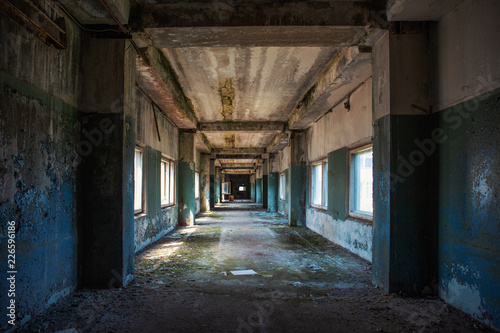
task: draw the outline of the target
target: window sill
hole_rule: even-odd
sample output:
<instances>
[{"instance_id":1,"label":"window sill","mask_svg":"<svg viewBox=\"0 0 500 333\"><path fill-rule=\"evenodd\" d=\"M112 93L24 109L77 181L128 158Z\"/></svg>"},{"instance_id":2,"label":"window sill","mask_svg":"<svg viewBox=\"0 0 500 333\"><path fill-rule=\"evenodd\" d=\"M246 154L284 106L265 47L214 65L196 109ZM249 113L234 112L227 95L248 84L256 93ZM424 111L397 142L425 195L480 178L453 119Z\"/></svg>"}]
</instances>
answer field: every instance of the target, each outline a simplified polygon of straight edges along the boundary
<instances>
[{"instance_id":1,"label":"window sill","mask_svg":"<svg viewBox=\"0 0 500 333\"><path fill-rule=\"evenodd\" d=\"M351 212L350 213L347 217L347 219L361 223L368 225L372 225L373 223L373 216L368 215L358 214Z\"/></svg>"},{"instance_id":2,"label":"window sill","mask_svg":"<svg viewBox=\"0 0 500 333\"><path fill-rule=\"evenodd\" d=\"M145 217L147 214L143 212L137 212L139 213L134 213L134 219L138 218Z\"/></svg>"},{"instance_id":3,"label":"window sill","mask_svg":"<svg viewBox=\"0 0 500 333\"><path fill-rule=\"evenodd\" d=\"M309 207L319 211L324 212L328 211L327 210L327 207L321 206L312 205Z\"/></svg>"},{"instance_id":4,"label":"window sill","mask_svg":"<svg viewBox=\"0 0 500 333\"><path fill-rule=\"evenodd\" d=\"M161 205L161 209L167 209L171 208L175 206L175 203L168 203L170 204L165 204Z\"/></svg>"}]
</instances>

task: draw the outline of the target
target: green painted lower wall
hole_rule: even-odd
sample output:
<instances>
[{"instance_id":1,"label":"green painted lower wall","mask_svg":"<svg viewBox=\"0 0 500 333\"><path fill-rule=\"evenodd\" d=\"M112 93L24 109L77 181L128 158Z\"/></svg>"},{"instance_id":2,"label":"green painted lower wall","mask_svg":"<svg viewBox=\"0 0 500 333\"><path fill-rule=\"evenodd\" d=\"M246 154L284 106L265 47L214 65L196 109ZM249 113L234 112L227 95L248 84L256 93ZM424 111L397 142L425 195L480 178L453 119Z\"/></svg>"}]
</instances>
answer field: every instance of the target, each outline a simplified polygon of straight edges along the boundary
<instances>
[{"instance_id":1,"label":"green painted lower wall","mask_svg":"<svg viewBox=\"0 0 500 333\"><path fill-rule=\"evenodd\" d=\"M261 178L257 178L256 181L256 203L262 203L262 180Z\"/></svg>"},{"instance_id":2,"label":"green painted lower wall","mask_svg":"<svg viewBox=\"0 0 500 333\"><path fill-rule=\"evenodd\" d=\"M272 172L269 174L268 183L268 210L271 212L277 212L278 210L279 187L279 178L280 174L277 172Z\"/></svg>"},{"instance_id":3,"label":"green painted lower wall","mask_svg":"<svg viewBox=\"0 0 500 333\"><path fill-rule=\"evenodd\" d=\"M266 209L268 208L268 175L263 175L262 182L262 200L263 208Z\"/></svg>"},{"instance_id":4,"label":"green painted lower wall","mask_svg":"<svg viewBox=\"0 0 500 333\"><path fill-rule=\"evenodd\" d=\"M432 153L433 167L437 174L437 181L432 189L436 203L433 208L438 223L437 234L437 278L440 298L491 326L500 329L500 199L500 90L496 90L442 111L432 116L437 127L443 131L440 144L434 139L427 143L427 150L432 148L431 142L435 143L436 151Z\"/></svg>"},{"instance_id":5,"label":"green painted lower wall","mask_svg":"<svg viewBox=\"0 0 500 333\"><path fill-rule=\"evenodd\" d=\"M307 164L304 162L292 162L289 169L291 182L290 180L289 213L288 215L289 219L289 225L294 226L306 226L306 194L307 172Z\"/></svg>"},{"instance_id":6,"label":"green painted lower wall","mask_svg":"<svg viewBox=\"0 0 500 333\"><path fill-rule=\"evenodd\" d=\"M177 184L178 194L177 198L178 206L178 223L181 225L194 225L196 210L196 202L194 189L195 183L195 162L178 162L178 180Z\"/></svg>"},{"instance_id":7,"label":"green painted lower wall","mask_svg":"<svg viewBox=\"0 0 500 333\"><path fill-rule=\"evenodd\" d=\"M348 185L347 181L348 177L348 149L344 147L328 154L328 198L327 213L334 219L345 220L347 215L347 201Z\"/></svg>"}]
</instances>

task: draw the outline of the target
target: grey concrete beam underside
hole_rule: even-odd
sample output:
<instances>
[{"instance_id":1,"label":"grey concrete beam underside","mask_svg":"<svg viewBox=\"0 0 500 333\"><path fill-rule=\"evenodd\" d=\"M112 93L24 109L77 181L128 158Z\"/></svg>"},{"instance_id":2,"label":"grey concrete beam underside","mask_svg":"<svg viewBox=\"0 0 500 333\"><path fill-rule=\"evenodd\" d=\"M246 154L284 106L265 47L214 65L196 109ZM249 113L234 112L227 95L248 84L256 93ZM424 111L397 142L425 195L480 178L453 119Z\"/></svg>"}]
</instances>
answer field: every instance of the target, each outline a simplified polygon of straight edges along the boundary
<instances>
[{"instance_id":1,"label":"grey concrete beam underside","mask_svg":"<svg viewBox=\"0 0 500 333\"><path fill-rule=\"evenodd\" d=\"M287 2L233 1L229 2L215 1L206 2L178 1L174 2L150 1L148 4L137 5L131 12L131 26L134 31L142 31L149 28L182 27L216 27L275 26L371 26L374 19L370 11L382 9L377 7L379 3L367 2L343 1L313 1Z\"/></svg>"},{"instance_id":2,"label":"grey concrete beam underside","mask_svg":"<svg viewBox=\"0 0 500 333\"><path fill-rule=\"evenodd\" d=\"M289 119L289 129L304 129L308 127L326 112L341 101L371 76L371 53L367 52L362 52L358 46L343 48L334 59L323 74L297 105Z\"/></svg>"},{"instance_id":3,"label":"grey concrete beam underside","mask_svg":"<svg viewBox=\"0 0 500 333\"><path fill-rule=\"evenodd\" d=\"M223 163L222 162L221 167L226 169L235 168L242 168L251 169L255 167L257 165L254 163Z\"/></svg>"},{"instance_id":4,"label":"grey concrete beam underside","mask_svg":"<svg viewBox=\"0 0 500 333\"><path fill-rule=\"evenodd\" d=\"M115 26L116 22L107 11L103 4L98 0L77 1L71 0L60 0L57 2L65 8L71 15L77 19L80 24L87 25L110 25ZM130 1L126 0L106 0L105 3L113 14L121 24L127 24L129 19L130 5Z\"/></svg>"},{"instance_id":5,"label":"grey concrete beam underside","mask_svg":"<svg viewBox=\"0 0 500 333\"><path fill-rule=\"evenodd\" d=\"M203 122L198 123L198 130L205 133L218 132L250 132L273 133L278 133L283 132L286 128L287 124L286 122L270 121L266 122L234 121L229 122L227 121L222 121L218 122Z\"/></svg>"},{"instance_id":6,"label":"grey concrete beam underside","mask_svg":"<svg viewBox=\"0 0 500 333\"><path fill-rule=\"evenodd\" d=\"M213 153L217 154L217 158L221 158L218 154L225 155L235 155L250 154L254 154L258 155L266 153L266 149L264 148L212 148L212 153Z\"/></svg>"},{"instance_id":7,"label":"grey concrete beam underside","mask_svg":"<svg viewBox=\"0 0 500 333\"><path fill-rule=\"evenodd\" d=\"M388 21L437 21L459 5L464 0L421 0L417 1L407 0L389 0L386 7L387 17Z\"/></svg>"},{"instance_id":8,"label":"grey concrete beam underside","mask_svg":"<svg viewBox=\"0 0 500 333\"><path fill-rule=\"evenodd\" d=\"M190 101L184 94L177 80L177 76L171 67L168 61L161 52L152 46L148 46L147 54L152 66L149 66L139 55L136 59L137 77L137 83L160 108L165 115L181 129L197 129L197 120Z\"/></svg>"},{"instance_id":9,"label":"grey concrete beam underside","mask_svg":"<svg viewBox=\"0 0 500 333\"><path fill-rule=\"evenodd\" d=\"M281 150L288 145L289 139L289 134L287 133L279 133L275 135L275 136L267 146L265 150L269 153L273 153L277 152Z\"/></svg>"}]
</instances>

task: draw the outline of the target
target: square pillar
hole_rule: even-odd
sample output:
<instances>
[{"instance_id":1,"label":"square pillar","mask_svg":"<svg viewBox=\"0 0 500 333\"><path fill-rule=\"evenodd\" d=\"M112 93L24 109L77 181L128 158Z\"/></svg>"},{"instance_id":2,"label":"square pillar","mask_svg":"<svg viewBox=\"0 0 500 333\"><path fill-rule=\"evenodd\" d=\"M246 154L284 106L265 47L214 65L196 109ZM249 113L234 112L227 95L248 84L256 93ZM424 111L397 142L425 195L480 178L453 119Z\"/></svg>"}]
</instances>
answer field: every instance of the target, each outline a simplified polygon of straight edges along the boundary
<instances>
[{"instance_id":1,"label":"square pillar","mask_svg":"<svg viewBox=\"0 0 500 333\"><path fill-rule=\"evenodd\" d=\"M133 279L134 267L134 178L135 118L135 52L128 41L121 39L97 39L86 35L83 42L85 50L82 61L83 81L80 107L82 111L82 131L87 137L82 137L77 148L81 150L81 162L79 166L77 191L79 195L78 214L79 252L80 257L79 268L80 281L83 287L106 288L126 285Z\"/></svg>"},{"instance_id":2,"label":"square pillar","mask_svg":"<svg viewBox=\"0 0 500 333\"><path fill-rule=\"evenodd\" d=\"M262 204L262 168L261 166L257 168L256 175L255 195L256 199L256 203L261 204Z\"/></svg>"},{"instance_id":3,"label":"square pillar","mask_svg":"<svg viewBox=\"0 0 500 333\"><path fill-rule=\"evenodd\" d=\"M178 224L185 226L192 226L195 222L196 207L195 192L195 133L180 131L179 134L179 152L178 175Z\"/></svg>"},{"instance_id":4,"label":"square pillar","mask_svg":"<svg viewBox=\"0 0 500 333\"><path fill-rule=\"evenodd\" d=\"M278 212L279 186L279 160L276 155L272 155L269 159L269 165L268 188L268 212Z\"/></svg>"},{"instance_id":5,"label":"square pillar","mask_svg":"<svg viewBox=\"0 0 500 333\"><path fill-rule=\"evenodd\" d=\"M269 154L265 154L261 157L263 157L262 176L262 204L264 209L268 209L268 174L269 158Z\"/></svg>"},{"instance_id":6,"label":"square pillar","mask_svg":"<svg viewBox=\"0 0 500 333\"><path fill-rule=\"evenodd\" d=\"M307 155L306 134L302 131L294 131L290 137L291 151L290 166L289 170L290 188L289 213L289 226L306 226L306 191L307 169Z\"/></svg>"},{"instance_id":7,"label":"square pillar","mask_svg":"<svg viewBox=\"0 0 500 333\"><path fill-rule=\"evenodd\" d=\"M399 292L420 293L427 286L432 287L432 281L435 277L436 254L435 250L437 239L434 218L431 211L429 191L432 184L431 158L419 149L418 142L427 142L434 127L430 114L430 105L428 88L430 79L428 44L428 33L420 31L398 34L393 29L379 40L373 47L373 85L374 115L374 171L373 260L373 277L375 284L390 292ZM412 30L412 23L402 26L400 31Z\"/></svg>"},{"instance_id":8,"label":"square pillar","mask_svg":"<svg viewBox=\"0 0 500 333\"><path fill-rule=\"evenodd\" d=\"M209 169L209 183L210 188L209 201L209 208L212 209L215 207L216 200L215 189L215 156L211 155L210 154Z\"/></svg>"},{"instance_id":9,"label":"square pillar","mask_svg":"<svg viewBox=\"0 0 500 333\"><path fill-rule=\"evenodd\" d=\"M211 159L209 154L201 154L200 157L200 208L201 212L206 212L210 211L210 201L211 193L210 184L211 186L210 179L210 169Z\"/></svg>"},{"instance_id":10,"label":"square pillar","mask_svg":"<svg viewBox=\"0 0 500 333\"><path fill-rule=\"evenodd\" d=\"M220 167L215 167L215 178L214 182L215 192L215 202L216 204L220 204L222 199L221 198L221 185L222 187L221 180L221 176L222 176Z\"/></svg>"}]
</instances>

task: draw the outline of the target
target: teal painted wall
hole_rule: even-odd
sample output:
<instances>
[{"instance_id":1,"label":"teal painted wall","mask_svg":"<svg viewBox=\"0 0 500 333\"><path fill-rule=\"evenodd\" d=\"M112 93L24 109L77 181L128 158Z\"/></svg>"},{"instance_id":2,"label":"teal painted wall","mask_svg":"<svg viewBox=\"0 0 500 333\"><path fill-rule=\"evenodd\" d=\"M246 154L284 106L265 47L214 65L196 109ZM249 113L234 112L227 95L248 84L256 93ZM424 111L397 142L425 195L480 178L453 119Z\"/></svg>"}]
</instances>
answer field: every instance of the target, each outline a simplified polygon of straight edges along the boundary
<instances>
[{"instance_id":1,"label":"teal painted wall","mask_svg":"<svg viewBox=\"0 0 500 333\"><path fill-rule=\"evenodd\" d=\"M263 175L262 182L262 188L261 192L262 194L262 198L263 208L266 209L268 208L268 175Z\"/></svg>"},{"instance_id":2,"label":"teal painted wall","mask_svg":"<svg viewBox=\"0 0 500 333\"><path fill-rule=\"evenodd\" d=\"M262 203L262 180L261 178L257 178L256 181L256 203Z\"/></svg>"},{"instance_id":3,"label":"teal painted wall","mask_svg":"<svg viewBox=\"0 0 500 333\"><path fill-rule=\"evenodd\" d=\"M289 219L289 224L292 226L305 226L306 208L306 197L307 175L307 164L304 162L291 162L290 169L290 177L293 181L290 182L289 201L289 211L288 215Z\"/></svg>"},{"instance_id":4,"label":"teal painted wall","mask_svg":"<svg viewBox=\"0 0 500 333\"><path fill-rule=\"evenodd\" d=\"M445 139L432 155L434 167L438 172L436 185L433 189L437 201L436 212L439 226L437 251L439 292L441 298L453 305L494 327L500 328L500 203L500 90L496 90L437 113L433 117L438 128L443 130Z\"/></svg>"},{"instance_id":5,"label":"teal painted wall","mask_svg":"<svg viewBox=\"0 0 500 333\"><path fill-rule=\"evenodd\" d=\"M250 197L252 201L256 201L256 189L255 182L251 182L250 185Z\"/></svg>"},{"instance_id":6,"label":"teal painted wall","mask_svg":"<svg viewBox=\"0 0 500 333\"><path fill-rule=\"evenodd\" d=\"M0 147L0 162L2 197L0 201L0 241L2 245L0 249L2 269L0 284L0 290L4 293L0 299L1 308L6 310L9 300L7 296L8 282L5 275L7 266L7 253L8 221L14 221L16 248L16 325L20 326L22 321L41 312L46 307L72 292L77 285L78 235L78 221L77 172L82 160L76 149L79 138L80 119L81 115L75 108L61 100L0 71L0 139L2 143ZM5 311L0 324L0 331L8 325Z\"/></svg>"},{"instance_id":7,"label":"teal painted wall","mask_svg":"<svg viewBox=\"0 0 500 333\"><path fill-rule=\"evenodd\" d=\"M328 200L327 213L333 218L345 221L347 214L346 203L348 190L347 192L348 183L347 185L348 173L348 149L344 147L328 154Z\"/></svg>"},{"instance_id":8,"label":"teal painted wall","mask_svg":"<svg viewBox=\"0 0 500 333\"><path fill-rule=\"evenodd\" d=\"M271 212L276 212L278 211L279 189L279 175L281 175L277 172L272 172L269 174L268 183L268 210Z\"/></svg>"}]
</instances>

